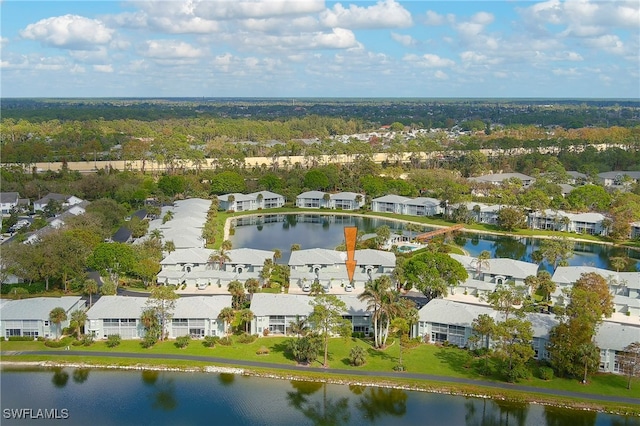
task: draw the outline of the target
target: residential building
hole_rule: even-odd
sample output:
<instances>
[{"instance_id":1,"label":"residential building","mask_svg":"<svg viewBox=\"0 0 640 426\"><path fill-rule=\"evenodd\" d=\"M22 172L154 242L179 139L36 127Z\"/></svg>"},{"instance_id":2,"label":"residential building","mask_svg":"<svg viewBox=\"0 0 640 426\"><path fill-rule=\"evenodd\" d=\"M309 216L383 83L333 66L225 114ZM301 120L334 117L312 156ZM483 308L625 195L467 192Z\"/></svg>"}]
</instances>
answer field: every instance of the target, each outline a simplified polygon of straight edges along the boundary
<instances>
[{"instance_id":1,"label":"residential building","mask_svg":"<svg viewBox=\"0 0 640 426\"><path fill-rule=\"evenodd\" d=\"M3 215L9 215L11 212L11 210L17 208L19 200L19 194L16 192L0 192L0 213Z\"/></svg>"},{"instance_id":2,"label":"residential building","mask_svg":"<svg viewBox=\"0 0 640 426\"><path fill-rule=\"evenodd\" d=\"M625 321L625 316L637 318L640 314L640 272L619 272L588 266L559 266L554 272L552 279L557 285L557 289L552 295L552 301L557 304L564 304L568 303L563 294L563 290L567 290L586 273L595 273L606 279L614 299L614 318L620 321Z\"/></svg>"},{"instance_id":3,"label":"residential building","mask_svg":"<svg viewBox=\"0 0 640 426\"><path fill-rule=\"evenodd\" d=\"M468 273L470 277L464 283L460 283L458 287L451 290L452 294L465 292L469 295L482 296L494 291L497 285L512 281L517 285L524 285L524 280L529 276L536 276L539 266L538 264L505 258L495 258L487 259L485 264L474 257L449 253L451 257L461 263Z\"/></svg>"},{"instance_id":4,"label":"residential building","mask_svg":"<svg viewBox=\"0 0 640 426\"><path fill-rule=\"evenodd\" d=\"M30 298L19 300L3 300L0 306L0 331L1 335L7 338L15 336L55 338L64 328L68 327L71 315L73 311L85 309L85 303L80 297L72 296L66 296L64 297L42 297ZM65 311L67 319L61 322L59 326L50 320L50 314L53 309L59 307Z\"/></svg>"},{"instance_id":5,"label":"residential building","mask_svg":"<svg viewBox=\"0 0 640 426\"><path fill-rule=\"evenodd\" d=\"M535 182L535 178L525 175L521 173L497 173L495 174L491 174L475 177L468 178L470 181L482 183L489 183L495 185L501 185L505 180L514 179L519 179L522 183L522 188L527 188Z\"/></svg>"},{"instance_id":6,"label":"residential building","mask_svg":"<svg viewBox=\"0 0 640 426\"><path fill-rule=\"evenodd\" d=\"M170 284L177 285L184 284L202 289L209 285L226 286L232 281L239 280L244 284L249 278L260 279L260 274L266 259L273 259L273 252L269 251L244 248L230 250L225 253L227 258L221 257L219 262L213 261L212 257L217 253L213 250L202 248L192 248L190 249L180 249L171 253L160 262L162 268L157 277L157 282L161 284Z\"/></svg>"},{"instance_id":7,"label":"residential building","mask_svg":"<svg viewBox=\"0 0 640 426\"><path fill-rule=\"evenodd\" d=\"M305 208L330 208L330 194L320 191L308 191L300 194L296 197L296 207Z\"/></svg>"},{"instance_id":8,"label":"residential building","mask_svg":"<svg viewBox=\"0 0 640 426\"><path fill-rule=\"evenodd\" d=\"M50 193L42 198L38 200L34 201L34 211L43 211L49 202L55 202L59 203L62 208L66 209L71 206L81 203L83 200L77 197L73 196L55 193Z\"/></svg>"},{"instance_id":9,"label":"residential building","mask_svg":"<svg viewBox=\"0 0 640 426\"><path fill-rule=\"evenodd\" d=\"M410 199L404 202L403 210L405 215L420 216L434 216L443 213L444 209L440 205L440 200L434 198L422 197L417 197L419 198Z\"/></svg>"},{"instance_id":10,"label":"residential building","mask_svg":"<svg viewBox=\"0 0 640 426\"><path fill-rule=\"evenodd\" d=\"M163 242L172 241L177 249L200 248L204 248L205 244L205 240L202 236L202 230L207 219L207 214L211 204L210 200L195 198L180 200L169 206L162 206L160 215L157 218L150 221L147 236L135 240L133 244L139 244L149 237L153 233L158 231ZM173 216L168 221L166 217L169 212Z\"/></svg>"},{"instance_id":11,"label":"residential building","mask_svg":"<svg viewBox=\"0 0 640 426\"><path fill-rule=\"evenodd\" d=\"M528 214L529 227L533 229L558 230L593 235L606 235L607 230L603 226L603 222L607 217L600 213L577 213L579 214L570 213L560 210L555 210L547 209L543 211L534 211Z\"/></svg>"},{"instance_id":12,"label":"residential building","mask_svg":"<svg viewBox=\"0 0 640 426\"><path fill-rule=\"evenodd\" d=\"M452 204L447 206L447 215L451 216L456 209L464 208L466 211L467 217L478 223L487 224L497 224L500 210L503 206L495 204L494 205L490 205L478 202L465 202Z\"/></svg>"},{"instance_id":13,"label":"residential building","mask_svg":"<svg viewBox=\"0 0 640 426\"><path fill-rule=\"evenodd\" d=\"M630 224L631 230L630 232L630 236L633 240L634 239L640 238L640 222L634 222Z\"/></svg>"},{"instance_id":14,"label":"residential building","mask_svg":"<svg viewBox=\"0 0 640 426\"><path fill-rule=\"evenodd\" d=\"M627 183L631 184L640 181L640 171L613 171L609 172L599 173L598 177L602 183L605 187L614 186L619 186L623 185Z\"/></svg>"},{"instance_id":15,"label":"residential building","mask_svg":"<svg viewBox=\"0 0 640 426\"><path fill-rule=\"evenodd\" d=\"M239 193L231 193L218 196L219 204L220 209L222 210L239 212L257 210L258 206L256 197Z\"/></svg>"},{"instance_id":16,"label":"residential building","mask_svg":"<svg viewBox=\"0 0 640 426\"><path fill-rule=\"evenodd\" d=\"M419 310L419 319L412 332L415 337L420 337L425 341L431 343L442 343L446 342L461 347L471 347L469 339L473 334L473 321L481 314L485 314L497 321L501 321L504 317L502 313L494 310L490 307L463 303L440 299L433 299ZM600 372L622 373L619 360L621 353L628 344L640 340L640 327L636 325L624 324L605 320L597 329L595 341L601 352ZM549 354L546 349L551 329L559 323L553 314L527 313L525 319L531 322L533 333L532 345L535 359L549 359ZM491 347L494 343L489 339L477 343L478 347Z\"/></svg>"},{"instance_id":17,"label":"residential building","mask_svg":"<svg viewBox=\"0 0 640 426\"><path fill-rule=\"evenodd\" d=\"M145 336L145 329L140 319L142 313L148 306L148 299L141 297L103 296L87 311L88 321L87 332L99 339L105 339L110 335L119 335L123 339L138 339ZM198 296L177 298L171 321L165 328L169 338L175 338L187 335L193 338L202 338L206 336L223 336L225 328L223 321L217 318L222 308L231 306L231 296L223 295L215 296Z\"/></svg>"},{"instance_id":18,"label":"residential building","mask_svg":"<svg viewBox=\"0 0 640 426\"><path fill-rule=\"evenodd\" d=\"M262 293L255 293L252 298L250 309L254 314L254 318L251 324L251 333L260 335L271 334L290 335L291 322L308 318L313 310L310 302L315 299L306 295ZM370 317L371 313L366 310L366 303L358 300L357 296L343 295L336 296L345 303L346 307L343 317L351 322L353 331L368 334L372 326Z\"/></svg>"},{"instance_id":19,"label":"residential building","mask_svg":"<svg viewBox=\"0 0 640 426\"><path fill-rule=\"evenodd\" d=\"M288 264L290 268L290 279L291 285L296 285L303 289L315 282L319 282L327 291L335 286L345 286L350 283L345 263L347 256L346 252L341 252L333 250L315 248L313 249L300 250L292 252ZM378 250L367 249L355 251L356 268L353 278L353 285L362 291L366 283L383 275L390 275L395 267L395 255L389 252Z\"/></svg>"},{"instance_id":20,"label":"residential building","mask_svg":"<svg viewBox=\"0 0 640 426\"><path fill-rule=\"evenodd\" d=\"M255 196L257 204L257 209L266 209L279 208L284 206L285 202L284 196L279 194L268 191L258 191L248 195Z\"/></svg>"},{"instance_id":21,"label":"residential building","mask_svg":"<svg viewBox=\"0 0 640 426\"><path fill-rule=\"evenodd\" d=\"M365 203L365 195L352 192L339 192L341 193L331 194L330 197L330 208L334 209L343 210L357 210L363 207Z\"/></svg>"},{"instance_id":22,"label":"residential building","mask_svg":"<svg viewBox=\"0 0 640 426\"><path fill-rule=\"evenodd\" d=\"M387 195L380 197L376 198L371 201L371 208L373 212L378 212L400 214L404 214L405 210L405 203L411 200L410 198L396 195Z\"/></svg>"}]
</instances>

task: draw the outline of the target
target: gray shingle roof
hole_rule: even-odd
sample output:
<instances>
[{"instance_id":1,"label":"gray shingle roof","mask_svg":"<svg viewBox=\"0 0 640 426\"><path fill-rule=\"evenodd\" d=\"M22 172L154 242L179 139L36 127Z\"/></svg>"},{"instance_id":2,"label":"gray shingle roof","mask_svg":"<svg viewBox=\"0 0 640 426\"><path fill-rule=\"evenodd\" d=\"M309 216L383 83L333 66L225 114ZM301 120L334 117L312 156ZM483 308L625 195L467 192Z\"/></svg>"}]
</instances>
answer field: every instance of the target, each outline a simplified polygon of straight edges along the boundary
<instances>
[{"instance_id":1,"label":"gray shingle roof","mask_svg":"<svg viewBox=\"0 0 640 426\"><path fill-rule=\"evenodd\" d=\"M81 297L71 296L59 297L41 297L10 301L0 306L0 317L4 320L48 320L51 310L57 307L62 307L67 313L75 305L79 302L82 306Z\"/></svg>"},{"instance_id":2,"label":"gray shingle roof","mask_svg":"<svg viewBox=\"0 0 640 426\"><path fill-rule=\"evenodd\" d=\"M0 203L17 203L19 198L19 196L18 192L0 192Z\"/></svg>"},{"instance_id":3,"label":"gray shingle roof","mask_svg":"<svg viewBox=\"0 0 640 426\"><path fill-rule=\"evenodd\" d=\"M631 325L605 321L598 327L595 339L596 343L600 348L604 348L618 350L622 350L631 343L640 341L640 327Z\"/></svg>"}]
</instances>

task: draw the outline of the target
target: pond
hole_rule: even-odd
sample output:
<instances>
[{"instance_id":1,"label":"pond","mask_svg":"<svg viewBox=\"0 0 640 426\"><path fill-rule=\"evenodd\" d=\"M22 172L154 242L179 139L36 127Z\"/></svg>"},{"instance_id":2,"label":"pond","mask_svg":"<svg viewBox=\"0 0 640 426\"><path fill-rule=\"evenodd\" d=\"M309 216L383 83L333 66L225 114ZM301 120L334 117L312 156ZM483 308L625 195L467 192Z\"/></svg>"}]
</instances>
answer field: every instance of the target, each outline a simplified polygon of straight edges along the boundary
<instances>
[{"instance_id":1,"label":"pond","mask_svg":"<svg viewBox=\"0 0 640 426\"><path fill-rule=\"evenodd\" d=\"M300 244L302 249L317 248L333 249L344 242L343 227L348 226L355 226L366 234L374 233L377 227L388 225L394 233L401 233L404 229L404 222L377 218L329 214L313 214L309 215L295 214L281 214L246 217L235 219L234 234L230 238L234 248L242 247L267 250L280 249L283 255L280 261L286 263L290 255L291 244ZM455 242L472 256L476 256L484 250L490 251L493 257L511 258L519 260L531 261L531 253L537 249L542 240L533 238L518 238L485 234L467 233L463 232L455 237ZM571 266L591 266L613 270L610 257L627 256L633 260L628 266L627 271L640 270L640 251L585 242L576 242L574 246L574 255L568 260ZM543 267L548 269L549 265L543 263ZM434 229L425 227L425 230Z\"/></svg>"},{"instance_id":2,"label":"pond","mask_svg":"<svg viewBox=\"0 0 640 426\"><path fill-rule=\"evenodd\" d=\"M636 418L551 407L377 387L353 386L259 378L228 374L140 371L124 371L72 368L36 369L17 369L4 367L0 387L3 412L2 425L33 424L33 420L17 420L9 418L19 412L35 417L40 409L67 418L41 422L71 425L250 425L453 425L579 425L583 426L624 424L630 426L640 426L640 418Z\"/></svg>"}]
</instances>

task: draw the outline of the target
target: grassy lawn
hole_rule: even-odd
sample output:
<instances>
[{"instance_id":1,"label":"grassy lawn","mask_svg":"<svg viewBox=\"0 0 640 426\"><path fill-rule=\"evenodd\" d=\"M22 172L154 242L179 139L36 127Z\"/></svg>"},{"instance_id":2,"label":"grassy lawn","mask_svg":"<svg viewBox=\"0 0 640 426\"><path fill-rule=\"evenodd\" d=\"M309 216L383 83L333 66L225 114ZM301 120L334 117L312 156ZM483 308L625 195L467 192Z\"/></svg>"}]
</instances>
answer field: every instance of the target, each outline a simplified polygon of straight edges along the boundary
<instances>
[{"instance_id":1,"label":"grassy lawn","mask_svg":"<svg viewBox=\"0 0 640 426\"><path fill-rule=\"evenodd\" d=\"M178 349L172 341L162 342L149 349L142 348L139 341L124 341L116 348L108 348L104 342L97 342L88 347L80 346L72 346L70 350L74 352L87 351L123 352L141 354L173 354L220 357L235 360L250 360L291 366L296 364L286 351L286 337L266 337L249 344L234 343L230 346L217 345L213 348L205 348L200 341L193 340L186 349ZM501 382L499 378L491 376L485 377L480 374L480 360L474 358L469 352L456 348L448 348L422 344L410 349L403 349L403 360L408 372ZM391 372L398 362L399 350L398 345L392 342L385 350L374 350L369 342L359 339L332 339L329 348L329 368L357 371L370 371ZM610 374L596 374L590 376L588 385L583 385L576 380L555 378L549 381L533 378L521 381L519 384L535 387L601 395L619 396L640 398L640 378L633 379L631 391L626 389L626 377ZM134 359L102 357L80 357L74 356L67 359L71 362L94 362L100 364L138 365L143 364L182 367L199 367L212 364L207 362L146 359ZM33 350L60 351L64 350L47 348L42 342L1 342L0 347L1 351L26 351ZM363 367L352 367L348 360L349 352L355 345L364 347L367 352L367 361ZM22 360L40 361L45 360L61 361L59 356L48 357L27 355L11 356L4 355L3 361ZM271 351L268 355L257 355L256 351L264 345ZM321 353L313 366L320 368L322 357Z\"/></svg>"}]
</instances>

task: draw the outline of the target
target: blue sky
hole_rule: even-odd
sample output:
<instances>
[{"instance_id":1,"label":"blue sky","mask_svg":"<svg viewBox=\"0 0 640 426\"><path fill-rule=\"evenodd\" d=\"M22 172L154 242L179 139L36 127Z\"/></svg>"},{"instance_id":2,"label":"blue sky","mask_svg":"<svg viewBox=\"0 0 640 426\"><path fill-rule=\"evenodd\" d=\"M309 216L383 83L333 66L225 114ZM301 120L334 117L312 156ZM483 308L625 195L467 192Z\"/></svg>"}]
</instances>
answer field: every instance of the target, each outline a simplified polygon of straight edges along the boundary
<instances>
[{"instance_id":1,"label":"blue sky","mask_svg":"<svg viewBox=\"0 0 640 426\"><path fill-rule=\"evenodd\" d=\"M501 1L403 1L395 0L336 2L314 0L60 1L0 0L1 23L0 86L1 97L478 97L640 98L640 2L635 0Z\"/></svg>"}]
</instances>

